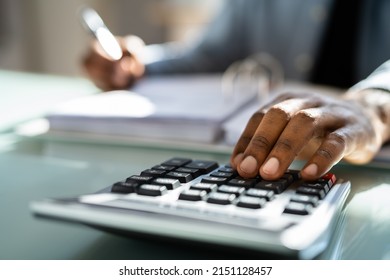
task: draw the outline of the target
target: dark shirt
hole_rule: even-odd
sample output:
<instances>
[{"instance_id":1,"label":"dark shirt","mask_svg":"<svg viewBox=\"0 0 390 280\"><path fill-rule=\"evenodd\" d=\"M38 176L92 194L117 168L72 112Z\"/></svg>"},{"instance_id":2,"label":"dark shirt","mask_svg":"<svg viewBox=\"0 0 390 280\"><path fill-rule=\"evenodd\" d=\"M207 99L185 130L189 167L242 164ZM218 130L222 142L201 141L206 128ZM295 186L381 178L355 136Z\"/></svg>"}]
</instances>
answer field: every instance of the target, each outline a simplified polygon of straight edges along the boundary
<instances>
[{"instance_id":1,"label":"dark shirt","mask_svg":"<svg viewBox=\"0 0 390 280\"><path fill-rule=\"evenodd\" d=\"M343 88L347 88L353 85L357 82L356 71L356 49L358 36L358 30L361 0L348 1L342 0L336 0L331 10L330 22L326 30L324 38L321 45L311 78L311 82L321 84L325 84Z\"/></svg>"}]
</instances>

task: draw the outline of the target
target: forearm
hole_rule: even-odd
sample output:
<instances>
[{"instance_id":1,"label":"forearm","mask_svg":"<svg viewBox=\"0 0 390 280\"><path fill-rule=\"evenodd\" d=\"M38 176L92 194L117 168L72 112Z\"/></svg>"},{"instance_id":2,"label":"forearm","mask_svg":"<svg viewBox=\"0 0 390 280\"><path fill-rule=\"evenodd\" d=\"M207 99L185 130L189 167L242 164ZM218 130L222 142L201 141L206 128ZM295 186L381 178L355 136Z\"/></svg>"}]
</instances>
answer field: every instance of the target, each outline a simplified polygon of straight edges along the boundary
<instances>
[{"instance_id":1,"label":"forearm","mask_svg":"<svg viewBox=\"0 0 390 280\"><path fill-rule=\"evenodd\" d=\"M369 112L373 123L378 131L379 130L381 137L382 144L390 140L390 60L385 62L368 77L357 84L353 87L345 94L345 98L349 100L355 100Z\"/></svg>"},{"instance_id":2,"label":"forearm","mask_svg":"<svg viewBox=\"0 0 390 280\"><path fill-rule=\"evenodd\" d=\"M365 116L366 121L369 121L366 125L367 129L366 134L369 135L372 140L370 144L367 144L365 148L363 149L357 146L354 152L345 157L346 160L355 163L364 163L370 160L378 151L382 145L390 140L390 92L376 89L365 89L360 91L351 90L346 93L344 97L349 102L356 102L356 105L362 107L362 112Z\"/></svg>"}]
</instances>

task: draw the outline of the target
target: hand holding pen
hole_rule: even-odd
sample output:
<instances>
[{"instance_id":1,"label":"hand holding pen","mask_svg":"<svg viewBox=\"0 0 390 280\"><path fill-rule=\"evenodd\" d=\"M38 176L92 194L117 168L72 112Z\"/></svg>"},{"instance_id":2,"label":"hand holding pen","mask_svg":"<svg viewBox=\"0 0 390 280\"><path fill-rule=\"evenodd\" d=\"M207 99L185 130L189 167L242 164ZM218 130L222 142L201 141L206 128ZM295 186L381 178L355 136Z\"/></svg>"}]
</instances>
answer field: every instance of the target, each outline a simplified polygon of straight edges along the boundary
<instances>
[{"instance_id":1,"label":"hand holding pen","mask_svg":"<svg viewBox=\"0 0 390 280\"><path fill-rule=\"evenodd\" d=\"M83 25L93 36L95 40L93 40L83 60L83 65L87 73L94 83L100 88L104 90L126 89L133 85L139 78L143 76L145 68L138 58L136 52L129 50L134 46L139 49L143 44L142 40L136 36L122 37L115 37L109 30L97 12L92 9L84 6L79 13Z\"/></svg>"}]
</instances>

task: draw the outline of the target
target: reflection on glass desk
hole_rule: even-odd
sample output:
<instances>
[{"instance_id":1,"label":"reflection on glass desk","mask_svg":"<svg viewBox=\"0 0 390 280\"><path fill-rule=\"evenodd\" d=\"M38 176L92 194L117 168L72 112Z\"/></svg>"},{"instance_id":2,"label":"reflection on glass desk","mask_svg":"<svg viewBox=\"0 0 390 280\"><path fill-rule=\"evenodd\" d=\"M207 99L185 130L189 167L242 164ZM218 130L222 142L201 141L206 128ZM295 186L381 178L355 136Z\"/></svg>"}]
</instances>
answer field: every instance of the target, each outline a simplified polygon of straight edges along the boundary
<instances>
[{"instance_id":1,"label":"reflection on glass desk","mask_svg":"<svg viewBox=\"0 0 390 280\"><path fill-rule=\"evenodd\" d=\"M118 179L148 167L152 164L175 156L208 159L220 162L228 162L229 152L194 151L181 149L65 142L52 143L37 139L21 139L12 134L0 136L0 168L1 176L0 199L0 220L3 226L0 241L0 259L222 259L275 258L269 255L248 255L244 252L227 252L223 249L198 246L191 244L176 244L136 238L125 238L80 225L68 224L37 219L32 216L28 207L30 201L47 197L64 197L96 191ZM318 258L325 259L390 259L390 173L387 167L359 166L340 164L332 169L337 176L351 181L353 187L344 211L328 249Z\"/></svg>"}]
</instances>

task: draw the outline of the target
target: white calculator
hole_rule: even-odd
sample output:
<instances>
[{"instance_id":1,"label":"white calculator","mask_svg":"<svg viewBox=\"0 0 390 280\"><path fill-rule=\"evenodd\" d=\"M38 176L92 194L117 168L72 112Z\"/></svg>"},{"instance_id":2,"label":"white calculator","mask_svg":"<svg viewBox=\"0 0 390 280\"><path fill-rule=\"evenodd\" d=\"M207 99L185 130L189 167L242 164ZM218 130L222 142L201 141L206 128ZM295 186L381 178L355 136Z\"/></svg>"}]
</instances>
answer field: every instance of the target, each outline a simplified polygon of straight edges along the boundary
<instances>
[{"instance_id":1,"label":"white calculator","mask_svg":"<svg viewBox=\"0 0 390 280\"><path fill-rule=\"evenodd\" d=\"M329 243L342 209L350 190L350 182L337 179L335 175L330 173L315 181L302 181L298 170L288 170L279 180L267 181L259 177L248 179L240 177L229 165L222 165L213 161L185 158L172 158L125 178L121 178L109 186L95 193L69 198L42 199L31 203L31 211L37 216L74 222L84 224L118 233L137 234L198 242L279 255L286 258L312 259L325 250Z\"/></svg>"}]
</instances>

